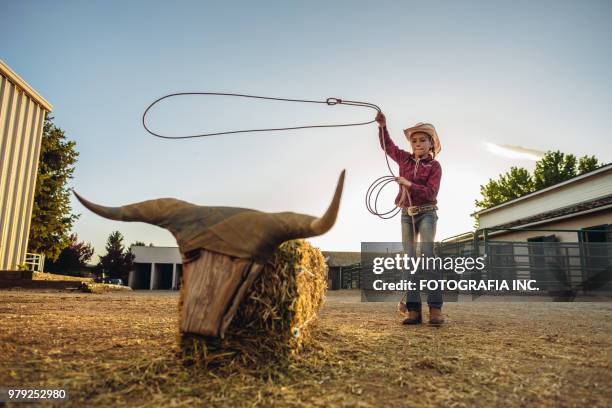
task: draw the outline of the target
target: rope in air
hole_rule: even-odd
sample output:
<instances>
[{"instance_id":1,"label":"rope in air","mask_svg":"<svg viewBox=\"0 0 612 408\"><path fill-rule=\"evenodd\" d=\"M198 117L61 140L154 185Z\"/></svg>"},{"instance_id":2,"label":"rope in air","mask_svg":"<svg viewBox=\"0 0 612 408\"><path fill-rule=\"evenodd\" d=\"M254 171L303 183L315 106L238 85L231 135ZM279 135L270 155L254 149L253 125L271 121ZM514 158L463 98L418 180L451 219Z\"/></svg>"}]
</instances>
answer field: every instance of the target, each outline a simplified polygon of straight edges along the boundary
<instances>
[{"instance_id":1,"label":"rope in air","mask_svg":"<svg viewBox=\"0 0 612 408\"><path fill-rule=\"evenodd\" d=\"M255 132L278 131L317 128L329 128L367 125L375 122L375 120L354 123L322 125L314 125L291 127L251 129L180 136L172 136L164 135L154 132L147 126L146 119L147 115L153 106L166 99L179 96L194 95L223 96L237 97L290 102L325 104L329 106L344 105L369 108L381 112L380 108L376 105L368 102L345 100L338 98L328 98L324 101L316 100L292 99L228 93L198 92L180 92L163 96L152 102L145 110L142 117L142 123L145 130L155 137L166 139L188 139L229 134ZM391 168L388 157L384 137L382 141L385 158L389 174L378 178L367 189L365 200L367 210L372 214L384 219L391 219L400 212L406 200L412 206L411 196L406 186L400 185L401 194L399 203L390 210L385 212L378 212L378 199L381 192L388 184L396 181L397 177ZM413 234L416 238L414 219L412 215Z\"/></svg>"}]
</instances>

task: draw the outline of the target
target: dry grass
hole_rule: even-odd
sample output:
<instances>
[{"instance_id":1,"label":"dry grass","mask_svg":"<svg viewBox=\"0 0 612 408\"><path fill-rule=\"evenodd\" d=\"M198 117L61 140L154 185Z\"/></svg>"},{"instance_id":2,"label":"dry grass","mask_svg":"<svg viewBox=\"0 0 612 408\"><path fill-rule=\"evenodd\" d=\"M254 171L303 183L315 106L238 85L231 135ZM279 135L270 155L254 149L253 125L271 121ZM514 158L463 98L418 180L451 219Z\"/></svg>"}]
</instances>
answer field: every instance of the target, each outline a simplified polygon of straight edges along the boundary
<instances>
[{"instance_id":1,"label":"dry grass","mask_svg":"<svg viewBox=\"0 0 612 408\"><path fill-rule=\"evenodd\" d=\"M330 292L314 330L312 343L282 367L274 365L256 368L222 366L209 370L183 365L177 357L177 312L178 294L167 292L131 292L94 295L0 291L0 385L59 387L69 390L70 400L57 406L279 406L283 407L338 406L364 407L393 406L466 406L610 406L612 402L612 371L610 365L612 354L612 305L601 303L462 303L445 305L447 324L441 328L400 326L394 318L395 303L360 303L354 292Z\"/></svg>"},{"instance_id":2,"label":"dry grass","mask_svg":"<svg viewBox=\"0 0 612 408\"><path fill-rule=\"evenodd\" d=\"M93 278L81 277L65 275L55 274L43 272L32 272L32 280L49 280L54 281L58 280L67 281L77 281L91 283L95 282Z\"/></svg>"},{"instance_id":3,"label":"dry grass","mask_svg":"<svg viewBox=\"0 0 612 408\"><path fill-rule=\"evenodd\" d=\"M83 282L80 288L80 290L86 293L95 293L99 294L103 293L112 292L131 291L132 289L128 286L112 284L97 283L89 282Z\"/></svg>"}]
</instances>

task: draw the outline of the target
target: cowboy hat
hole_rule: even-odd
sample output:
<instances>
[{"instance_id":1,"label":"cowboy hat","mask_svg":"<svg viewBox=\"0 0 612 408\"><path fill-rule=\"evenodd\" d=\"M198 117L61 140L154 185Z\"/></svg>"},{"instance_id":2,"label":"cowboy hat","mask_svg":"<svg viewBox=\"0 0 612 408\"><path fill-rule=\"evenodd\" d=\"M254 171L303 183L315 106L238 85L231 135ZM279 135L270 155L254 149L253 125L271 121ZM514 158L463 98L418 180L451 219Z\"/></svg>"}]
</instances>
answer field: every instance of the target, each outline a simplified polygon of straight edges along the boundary
<instances>
[{"instance_id":1,"label":"cowboy hat","mask_svg":"<svg viewBox=\"0 0 612 408\"><path fill-rule=\"evenodd\" d=\"M441 150L441 146L438 135L435 128L432 124L420 122L414 126L406 129L404 129L404 134L410 143L410 138L412 134L420 132L428 134L431 138L435 155L437 155Z\"/></svg>"}]
</instances>

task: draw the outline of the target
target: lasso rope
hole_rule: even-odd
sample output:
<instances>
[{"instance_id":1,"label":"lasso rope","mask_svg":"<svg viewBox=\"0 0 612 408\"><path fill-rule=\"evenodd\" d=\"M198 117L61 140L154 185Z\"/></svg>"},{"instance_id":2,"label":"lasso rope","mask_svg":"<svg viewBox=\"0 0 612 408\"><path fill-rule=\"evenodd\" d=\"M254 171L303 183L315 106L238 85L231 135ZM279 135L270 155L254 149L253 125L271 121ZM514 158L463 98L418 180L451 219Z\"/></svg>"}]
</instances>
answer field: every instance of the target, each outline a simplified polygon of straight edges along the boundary
<instances>
[{"instance_id":1,"label":"lasso rope","mask_svg":"<svg viewBox=\"0 0 612 408\"><path fill-rule=\"evenodd\" d=\"M143 114L142 121L144 127L148 132L154 136L166 139L186 139L228 134L254 132L277 131L302 129L313 128L323 128L342 127L364 125L374 123L375 120L364 122L344 124L320 125L315 125L292 127L253 129L202 134L182 136L169 136L156 133L150 130L146 123L146 116L150 109L155 105L165 99L178 96L193 95L225 96L249 98L290 102L326 104L330 106L342 104L347 105L365 107L381 112L381 109L376 105L366 102L343 100L336 98L328 98L324 101L267 97L241 94L202 92L180 92L166 95L152 102L145 110Z\"/></svg>"},{"instance_id":2,"label":"lasso rope","mask_svg":"<svg viewBox=\"0 0 612 408\"><path fill-rule=\"evenodd\" d=\"M179 93L174 93L163 96L152 102L145 110L142 117L142 123L146 131L157 137L167 139L187 139L229 134L253 132L278 131L292 130L314 128L326 128L356 126L371 124L375 122L375 120L364 122L341 124L319 125L313 125L292 127L253 129L231 131L180 136L172 136L164 135L154 132L147 126L146 119L148 113L152 107L161 101L172 97L190 95L224 96L248 98L290 102L325 104L329 106L340 105L345 105L369 108L381 113L381 109L376 105L368 102L345 100L337 98L328 98L324 101L316 100L292 99L228 93L200 92L181 92ZM367 190L365 199L366 207L370 213L384 219L388 219L392 218L399 213L407 200L410 206L412 206L410 194L408 190L404 185L400 185L401 194L399 203L390 210L385 212L379 212L377 203L380 193L387 184L398 180L391 168L388 157L385 142L383 136L383 149L385 153L385 160L390 174L377 179L371 184ZM411 214L412 220L413 236L416 240L416 232L414 222L414 218Z\"/></svg>"}]
</instances>

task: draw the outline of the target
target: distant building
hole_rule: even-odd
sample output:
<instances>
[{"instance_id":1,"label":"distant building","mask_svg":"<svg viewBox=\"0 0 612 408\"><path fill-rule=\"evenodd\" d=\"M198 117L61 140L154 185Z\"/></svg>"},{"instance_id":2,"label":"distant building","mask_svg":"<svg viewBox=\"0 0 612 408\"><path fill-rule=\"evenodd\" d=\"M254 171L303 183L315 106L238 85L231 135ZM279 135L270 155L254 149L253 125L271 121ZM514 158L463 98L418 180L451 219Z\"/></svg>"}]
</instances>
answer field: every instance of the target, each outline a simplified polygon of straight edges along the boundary
<instances>
[{"instance_id":1,"label":"distant building","mask_svg":"<svg viewBox=\"0 0 612 408\"><path fill-rule=\"evenodd\" d=\"M176 290L180 288L182 276L182 259L178 247L131 246L131 251L134 255L133 270L129 272L128 285L133 289L168 290ZM360 252L344 252L322 251L328 267L328 285L329 289L358 288L360 257Z\"/></svg>"},{"instance_id":2,"label":"distant building","mask_svg":"<svg viewBox=\"0 0 612 408\"><path fill-rule=\"evenodd\" d=\"M359 278L361 258L361 252L356 252L322 251L328 267L328 288L333 290L346 289L359 289Z\"/></svg>"},{"instance_id":3,"label":"distant building","mask_svg":"<svg viewBox=\"0 0 612 408\"><path fill-rule=\"evenodd\" d=\"M168 290L176 290L180 288L182 276L182 259L178 247L131 246L130 250L134 254L133 269L129 274L128 281L128 286L133 289Z\"/></svg>"},{"instance_id":4,"label":"distant building","mask_svg":"<svg viewBox=\"0 0 612 408\"><path fill-rule=\"evenodd\" d=\"M45 115L52 110L52 106L4 63L0 59L0 271L15 270L26 261L26 255L41 143Z\"/></svg>"}]
</instances>

